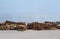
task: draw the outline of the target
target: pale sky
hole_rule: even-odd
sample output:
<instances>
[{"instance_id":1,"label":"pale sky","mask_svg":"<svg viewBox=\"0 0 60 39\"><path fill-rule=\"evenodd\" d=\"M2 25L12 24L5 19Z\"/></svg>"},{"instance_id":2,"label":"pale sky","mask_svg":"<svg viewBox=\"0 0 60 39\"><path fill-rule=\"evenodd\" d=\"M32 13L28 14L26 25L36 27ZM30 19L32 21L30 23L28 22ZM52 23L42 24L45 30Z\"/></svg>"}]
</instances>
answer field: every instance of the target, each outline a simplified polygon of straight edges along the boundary
<instances>
[{"instance_id":1,"label":"pale sky","mask_svg":"<svg viewBox=\"0 0 60 39\"><path fill-rule=\"evenodd\" d=\"M51 21L60 21L60 0L0 0L0 22L2 22L6 20L14 21L18 21L29 22L38 21L38 22Z\"/></svg>"}]
</instances>

